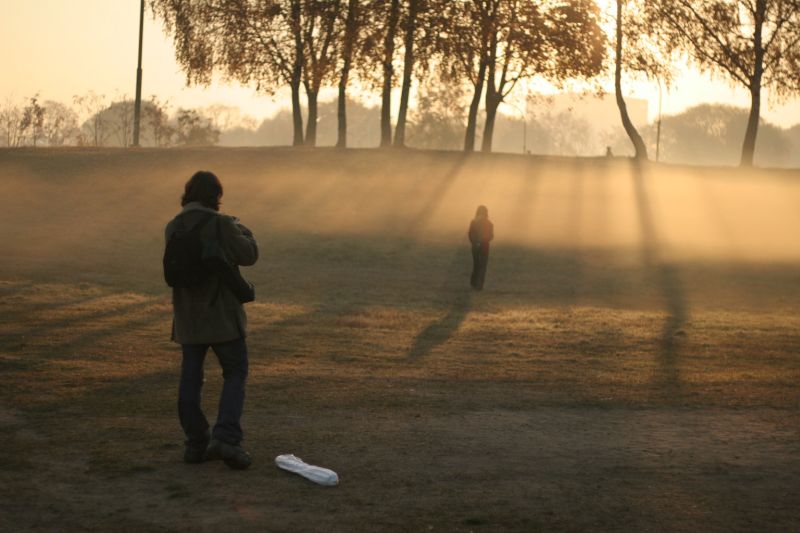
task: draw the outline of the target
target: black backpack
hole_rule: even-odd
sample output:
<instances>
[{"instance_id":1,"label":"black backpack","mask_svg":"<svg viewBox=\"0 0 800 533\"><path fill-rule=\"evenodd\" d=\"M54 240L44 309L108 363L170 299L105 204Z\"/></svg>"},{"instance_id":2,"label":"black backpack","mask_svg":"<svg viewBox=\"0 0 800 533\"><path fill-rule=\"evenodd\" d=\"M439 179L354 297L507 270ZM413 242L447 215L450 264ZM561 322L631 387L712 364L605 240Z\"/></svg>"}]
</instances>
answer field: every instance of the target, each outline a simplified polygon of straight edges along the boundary
<instances>
[{"instance_id":1,"label":"black backpack","mask_svg":"<svg viewBox=\"0 0 800 533\"><path fill-rule=\"evenodd\" d=\"M211 275L203 261L203 244L201 236L202 230L215 215L211 214L187 231L183 214L177 217L181 226L171 236L166 245L163 260L164 279L169 287L193 287L200 284Z\"/></svg>"}]
</instances>

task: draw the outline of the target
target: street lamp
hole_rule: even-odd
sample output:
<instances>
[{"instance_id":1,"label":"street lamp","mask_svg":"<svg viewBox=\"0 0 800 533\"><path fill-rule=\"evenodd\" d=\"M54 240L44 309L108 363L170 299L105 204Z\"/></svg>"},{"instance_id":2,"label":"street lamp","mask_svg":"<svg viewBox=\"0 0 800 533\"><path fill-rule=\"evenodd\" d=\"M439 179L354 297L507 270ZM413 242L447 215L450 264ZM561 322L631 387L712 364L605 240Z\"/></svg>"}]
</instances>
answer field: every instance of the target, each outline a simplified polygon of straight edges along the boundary
<instances>
[{"instance_id":1,"label":"street lamp","mask_svg":"<svg viewBox=\"0 0 800 533\"><path fill-rule=\"evenodd\" d=\"M139 40L138 45L138 60L135 102L134 117L133 140L133 147L139 147L140 126L141 104L142 67L142 54L143 32L143 21L145 0L141 0L140 3Z\"/></svg>"}]
</instances>

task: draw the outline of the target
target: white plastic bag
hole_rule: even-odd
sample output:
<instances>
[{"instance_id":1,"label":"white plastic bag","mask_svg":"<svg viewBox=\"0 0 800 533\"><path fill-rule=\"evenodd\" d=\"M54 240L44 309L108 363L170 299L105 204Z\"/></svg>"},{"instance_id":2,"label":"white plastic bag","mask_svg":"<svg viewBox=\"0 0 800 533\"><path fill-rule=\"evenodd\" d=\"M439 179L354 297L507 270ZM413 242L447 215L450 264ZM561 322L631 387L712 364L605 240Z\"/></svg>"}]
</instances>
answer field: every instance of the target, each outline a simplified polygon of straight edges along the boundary
<instances>
[{"instance_id":1,"label":"white plastic bag","mask_svg":"<svg viewBox=\"0 0 800 533\"><path fill-rule=\"evenodd\" d=\"M315 483L326 486L333 486L338 485L339 481L338 476L335 472L329 469L317 466L307 464L301 459L291 454L285 454L275 457L275 463L280 468L298 474L310 480Z\"/></svg>"}]
</instances>

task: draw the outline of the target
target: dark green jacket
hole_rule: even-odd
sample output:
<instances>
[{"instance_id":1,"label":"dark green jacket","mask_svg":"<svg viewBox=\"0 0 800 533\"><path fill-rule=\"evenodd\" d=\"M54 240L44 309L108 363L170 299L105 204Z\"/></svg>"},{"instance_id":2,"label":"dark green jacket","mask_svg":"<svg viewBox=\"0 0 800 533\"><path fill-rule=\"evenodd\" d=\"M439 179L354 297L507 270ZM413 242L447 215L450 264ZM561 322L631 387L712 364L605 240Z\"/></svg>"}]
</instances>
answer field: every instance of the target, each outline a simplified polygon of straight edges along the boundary
<instances>
[{"instance_id":1,"label":"dark green jacket","mask_svg":"<svg viewBox=\"0 0 800 533\"><path fill-rule=\"evenodd\" d=\"M181 344L189 344L220 343L246 336L247 319L243 306L229 289L216 278L212 276L196 287L186 288L173 288L173 317L172 340ZM206 213L213 213L219 216L219 220L213 219L202 229L202 239L215 238L218 222L222 247L231 262L241 266L253 265L258 260L258 247L252 233L234 217L218 213L197 202L189 202L182 210L180 219L176 217L166 225L165 238L167 242L183 222L188 230L206 218Z\"/></svg>"}]
</instances>

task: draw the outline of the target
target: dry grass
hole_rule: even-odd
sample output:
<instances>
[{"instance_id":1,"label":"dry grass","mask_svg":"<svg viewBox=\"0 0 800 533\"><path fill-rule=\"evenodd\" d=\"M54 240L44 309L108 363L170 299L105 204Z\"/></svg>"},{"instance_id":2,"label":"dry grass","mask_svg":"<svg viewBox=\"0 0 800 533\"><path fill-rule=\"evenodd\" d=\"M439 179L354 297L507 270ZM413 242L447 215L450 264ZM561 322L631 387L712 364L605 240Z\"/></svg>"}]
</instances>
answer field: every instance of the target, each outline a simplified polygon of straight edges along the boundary
<instances>
[{"instance_id":1,"label":"dry grass","mask_svg":"<svg viewBox=\"0 0 800 533\"><path fill-rule=\"evenodd\" d=\"M800 522L797 506L800 353L799 182L797 174L648 166L638 170L625 161L546 159L419 152L258 149L0 151L0 170L8 200L0 218L5 254L0 266L0 425L6 438L0 460L0 528L140 530L628 530L791 530ZM245 419L246 443L258 461L250 472L229 472L219 463L190 468L180 463L181 437L174 412L179 355L168 339L171 309L160 276L163 225L174 214L183 182L196 168L214 169L226 184L225 208L241 217L260 240L264 258L246 273L257 284L259 300L249 306L251 369ZM484 293L465 289L470 266L464 231L477 203L488 204L497 232ZM271 458L286 451L337 469L342 486L325 490L272 468ZM210 355L205 400L212 415L221 380Z\"/></svg>"}]
</instances>

